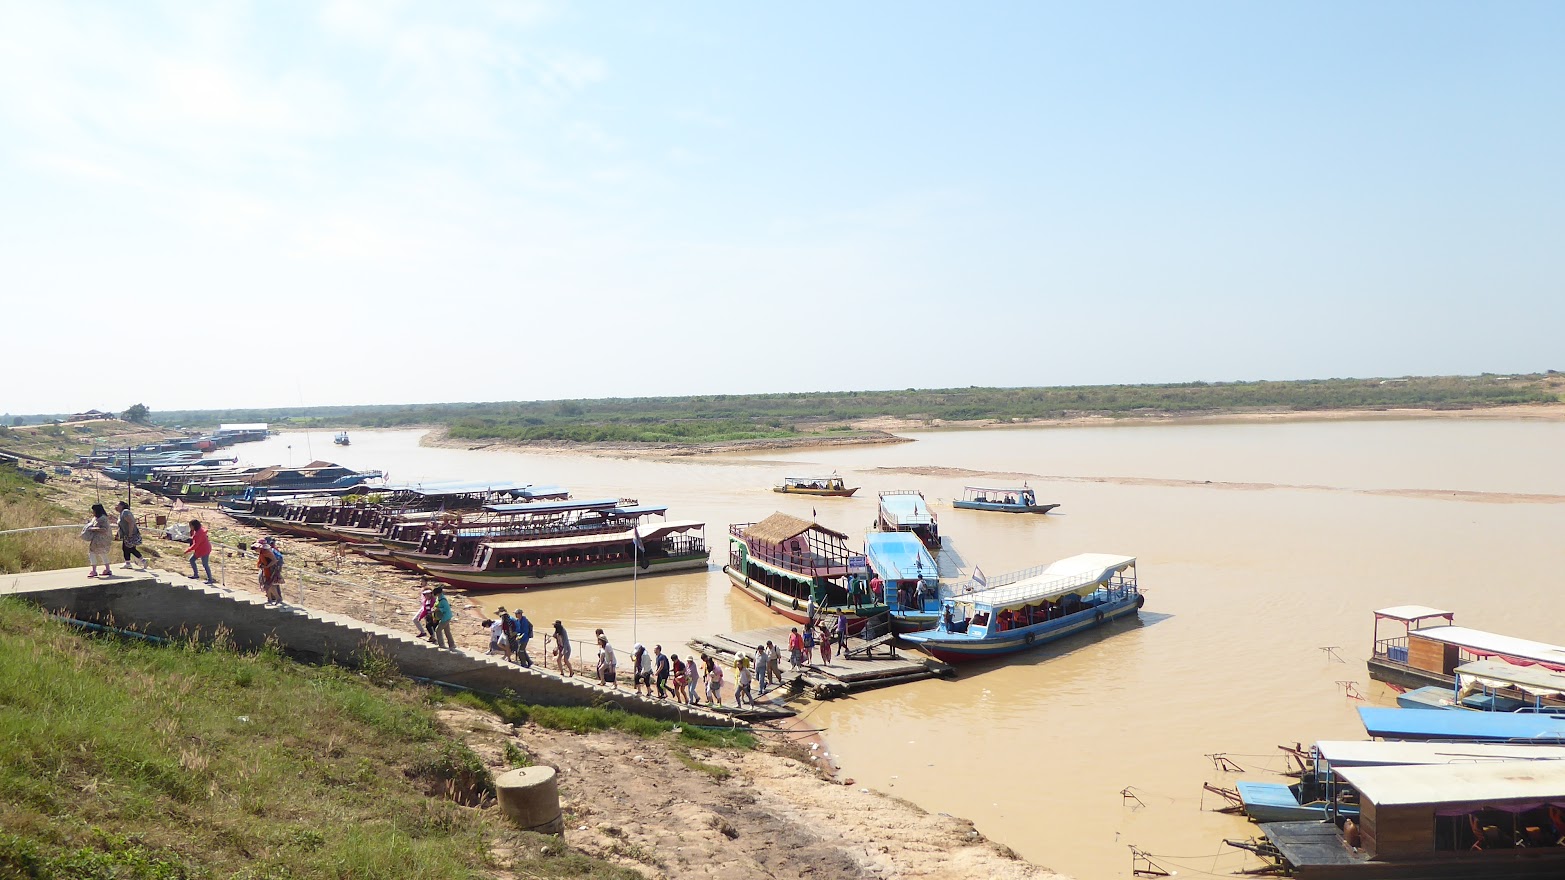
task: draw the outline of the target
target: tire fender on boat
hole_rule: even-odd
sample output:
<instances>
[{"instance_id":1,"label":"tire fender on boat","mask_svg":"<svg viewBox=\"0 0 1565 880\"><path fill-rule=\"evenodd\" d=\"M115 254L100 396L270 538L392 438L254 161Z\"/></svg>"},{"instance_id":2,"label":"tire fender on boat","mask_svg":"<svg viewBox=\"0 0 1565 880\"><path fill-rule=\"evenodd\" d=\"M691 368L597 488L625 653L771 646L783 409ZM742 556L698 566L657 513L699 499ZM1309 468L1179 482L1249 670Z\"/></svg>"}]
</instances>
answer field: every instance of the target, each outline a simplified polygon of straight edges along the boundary
<instances>
[{"instance_id":1,"label":"tire fender on boat","mask_svg":"<svg viewBox=\"0 0 1565 880\"><path fill-rule=\"evenodd\" d=\"M1144 595L1138 594L1135 600L1135 606L1138 610L1144 606Z\"/></svg>"},{"instance_id":2,"label":"tire fender on boat","mask_svg":"<svg viewBox=\"0 0 1565 880\"><path fill-rule=\"evenodd\" d=\"M1034 644L1036 635L1035 633L1030 632L1025 634L1024 640L1026 645L1030 646Z\"/></svg>"},{"instance_id":3,"label":"tire fender on boat","mask_svg":"<svg viewBox=\"0 0 1565 880\"><path fill-rule=\"evenodd\" d=\"M1095 613L1095 625L1102 625L1104 618L1104 613L1100 610Z\"/></svg>"}]
</instances>

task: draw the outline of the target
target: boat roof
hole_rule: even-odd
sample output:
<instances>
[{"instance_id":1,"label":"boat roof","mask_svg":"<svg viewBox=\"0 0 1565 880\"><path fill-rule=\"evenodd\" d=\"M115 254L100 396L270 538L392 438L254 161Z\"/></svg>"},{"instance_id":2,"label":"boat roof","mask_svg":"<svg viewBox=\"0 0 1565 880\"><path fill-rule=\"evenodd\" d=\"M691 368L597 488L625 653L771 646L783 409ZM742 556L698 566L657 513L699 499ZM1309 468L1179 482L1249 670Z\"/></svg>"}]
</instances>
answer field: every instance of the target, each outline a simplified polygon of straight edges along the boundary
<instances>
[{"instance_id":1,"label":"boat roof","mask_svg":"<svg viewBox=\"0 0 1565 880\"><path fill-rule=\"evenodd\" d=\"M1488 686L1512 685L1535 695L1544 696L1565 694L1565 675L1539 666L1521 666L1493 660L1480 660L1467 663L1457 667L1455 672L1460 676L1476 679Z\"/></svg>"},{"instance_id":2,"label":"boat roof","mask_svg":"<svg viewBox=\"0 0 1565 880\"><path fill-rule=\"evenodd\" d=\"M938 579L939 572L938 566L920 540L914 535L904 532L871 532L866 537L866 555L871 566L881 579L896 581L929 578Z\"/></svg>"},{"instance_id":3,"label":"boat roof","mask_svg":"<svg viewBox=\"0 0 1565 880\"><path fill-rule=\"evenodd\" d=\"M1454 743L1357 740L1353 741L1320 741L1314 746L1321 758L1336 767L1377 765L1381 766L1400 765L1463 763L1477 763L1510 760L1565 760L1565 745L1510 744L1498 743Z\"/></svg>"},{"instance_id":4,"label":"boat roof","mask_svg":"<svg viewBox=\"0 0 1565 880\"><path fill-rule=\"evenodd\" d=\"M810 530L816 530L845 540L848 536L844 533L825 527L812 521L778 512L759 522L749 525L744 531L745 536L771 544L780 544Z\"/></svg>"},{"instance_id":5,"label":"boat roof","mask_svg":"<svg viewBox=\"0 0 1565 880\"><path fill-rule=\"evenodd\" d=\"M1070 593L1105 580L1113 573L1134 565L1136 561L1135 557L1095 553L1087 553L1066 558L1050 564L1039 573L1012 583L953 597L956 601L978 605L997 606L1026 602L1031 603Z\"/></svg>"},{"instance_id":6,"label":"boat roof","mask_svg":"<svg viewBox=\"0 0 1565 880\"><path fill-rule=\"evenodd\" d=\"M443 495L470 494L476 492L507 493L519 493L525 490L538 488L518 481L498 480L481 480L477 481L434 481L399 484L387 487L386 491L396 491L432 497Z\"/></svg>"},{"instance_id":7,"label":"boat roof","mask_svg":"<svg viewBox=\"0 0 1565 880\"><path fill-rule=\"evenodd\" d=\"M1489 655L1499 655L1552 664L1565 668L1565 647L1455 626L1435 626L1416 630L1415 636L1457 646L1474 653Z\"/></svg>"},{"instance_id":8,"label":"boat roof","mask_svg":"<svg viewBox=\"0 0 1565 880\"><path fill-rule=\"evenodd\" d=\"M884 494L880 495L880 507L885 511L900 525L919 525L933 523L935 519L923 497L915 494Z\"/></svg>"},{"instance_id":9,"label":"boat roof","mask_svg":"<svg viewBox=\"0 0 1565 880\"><path fill-rule=\"evenodd\" d=\"M1398 740L1480 740L1494 742L1538 740L1565 743L1565 717L1543 713L1505 713L1470 711L1444 711L1360 706L1358 711L1367 733L1373 737Z\"/></svg>"},{"instance_id":10,"label":"boat roof","mask_svg":"<svg viewBox=\"0 0 1565 880\"><path fill-rule=\"evenodd\" d=\"M840 474L833 473L828 475L812 476L785 476L784 481L789 482L829 481L834 480L840 481L844 479Z\"/></svg>"},{"instance_id":11,"label":"boat roof","mask_svg":"<svg viewBox=\"0 0 1565 880\"><path fill-rule=\"evenodd\" d=\"M1374 612L1377 617L1393 619L1408 622L1412 622L1431 617L1442 617L1453 618L1455 613L1423 605L1404 605L1381 609Z\"/></svg>"},{"instance_id":12,"label":"boat roof","mask_svg":"<svg viewBox=\"0 0 1565 880\"><path fill-rule=\"evenodd\" d=\"M521 512L526 513L552 513L579 510L610 510L619 504L619 499L574 500L545 502L485 504L484 510L505 513Z\"/></svg>"},{"instance_id":13,"label":"boat roof","mask_svg":"<svg viewBox=\"0 0 1565 880\"><path fill-rule=\"evenodd\" d=\"M1447 765L1369 766L1343 768L1336 774L1357 790L1363 799L1378 807L1395 806L1479 804L1489 806L1509 802L1565 801L1565 763L1554 761L1510 762Z\"/></svg>"},{"instance_id":14,"label":"boat roof","mask_svg":"<svg viewBox=\"0 0 1565 880\"><path fill-rule=\"evenodd\" d=\"M970 485L964 487L968 491L984 491L1013 492L1018 493L1032 491L1032 487L1026 486L1005 486L983 485Z\"/></svg>"},{"instance_id":15,"label":"boat roof","mask_svg":"<svg viewBox=\"0 0 1565 880\"><path fill-rule=\"evenodd\" d=\"M635 506L615 507L605 512L611 515L625 516L664 515L668 509L666 505L633 505Z\"/></svg>"},{"instance_id":16,"label":"boat roof","mask_svg":"<svg viewBox=\"0 0 1565 880\"><path fill-rule=\"evenodd\" d=\"M622 543L632 540L634 528L617 532L512 541L496 542L487 545L496 550L537 550L589 545ZM658 524L641 532L642 541L656 540L672 533L704 528L705 523L698 521L672 521Z\"/></svg>"}]
</instances>

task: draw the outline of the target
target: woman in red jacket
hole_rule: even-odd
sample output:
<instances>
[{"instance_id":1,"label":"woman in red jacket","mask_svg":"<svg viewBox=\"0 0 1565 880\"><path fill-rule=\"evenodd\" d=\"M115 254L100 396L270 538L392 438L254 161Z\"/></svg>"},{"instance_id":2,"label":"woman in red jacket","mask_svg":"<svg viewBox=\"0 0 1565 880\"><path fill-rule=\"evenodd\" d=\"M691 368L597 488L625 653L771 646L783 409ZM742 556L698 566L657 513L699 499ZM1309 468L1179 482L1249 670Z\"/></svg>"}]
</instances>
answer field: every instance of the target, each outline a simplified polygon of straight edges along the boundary
<instances>
[{"instance_id":1,"label":"woman in red jacket","mask_svg":"<svg viewBox=\"0 0 1565 880\"><path fill-rule=\"evenodd\" d=\"M206 575L205 583L210 584L216 583L212 577L209 560L212 549L209 536L199 520L192 519L189 523L191 543L189 548L184 552L190 555L191 573L190 578L198 580L197 561L199 560L205 569Z\"/></svg>"}]
</instances>

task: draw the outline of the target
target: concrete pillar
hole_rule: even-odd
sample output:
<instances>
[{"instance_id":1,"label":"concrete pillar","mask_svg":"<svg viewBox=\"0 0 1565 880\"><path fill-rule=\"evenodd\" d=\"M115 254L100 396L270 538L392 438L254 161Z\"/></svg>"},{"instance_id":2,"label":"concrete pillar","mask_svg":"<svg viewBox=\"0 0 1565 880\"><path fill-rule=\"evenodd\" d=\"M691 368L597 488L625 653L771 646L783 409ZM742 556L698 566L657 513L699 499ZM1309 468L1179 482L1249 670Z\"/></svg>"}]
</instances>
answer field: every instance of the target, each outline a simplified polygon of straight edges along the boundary
<instances>
[{"instance_id":1,"label":"concrete pillar","mask_svg":"<svg viewBox=\"0 0 1565 880\"><path fill-rule=\"evenodd\" d=\"M500 775L495 781L498 804L507 817L522 829L544 834L563 836L564 825L554 768L544 766L533 766L512 770Z\"/></svg>"}]
</instances>

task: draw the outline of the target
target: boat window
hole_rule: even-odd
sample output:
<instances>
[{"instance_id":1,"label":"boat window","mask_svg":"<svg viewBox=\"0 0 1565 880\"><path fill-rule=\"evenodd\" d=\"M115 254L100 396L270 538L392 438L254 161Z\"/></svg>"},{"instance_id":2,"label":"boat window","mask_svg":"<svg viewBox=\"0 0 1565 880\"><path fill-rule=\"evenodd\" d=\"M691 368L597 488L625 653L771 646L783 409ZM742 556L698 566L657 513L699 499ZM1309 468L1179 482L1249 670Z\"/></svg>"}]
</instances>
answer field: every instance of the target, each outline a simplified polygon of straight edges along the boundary
<instances>
[{"instance_id":1,"label":"boat window","mask_svg":"<svg viewBox=\"0 0 1565 880\"><path fill-rule=\"evenodd\" d=\"M976 628L982 628L988 626L990 617L989 612L984 611L982 612L976 612L970 620L970 626Z\"/></svg>"}]
</instances>

